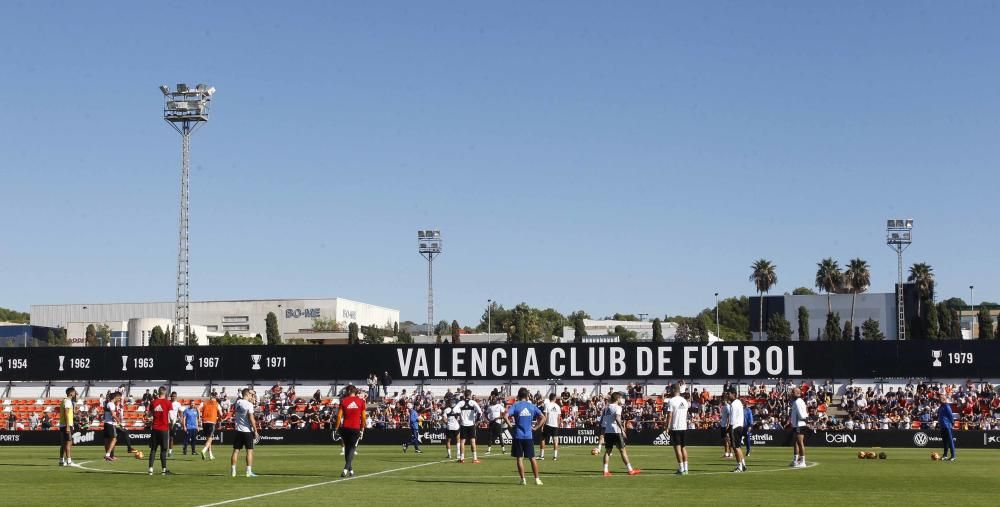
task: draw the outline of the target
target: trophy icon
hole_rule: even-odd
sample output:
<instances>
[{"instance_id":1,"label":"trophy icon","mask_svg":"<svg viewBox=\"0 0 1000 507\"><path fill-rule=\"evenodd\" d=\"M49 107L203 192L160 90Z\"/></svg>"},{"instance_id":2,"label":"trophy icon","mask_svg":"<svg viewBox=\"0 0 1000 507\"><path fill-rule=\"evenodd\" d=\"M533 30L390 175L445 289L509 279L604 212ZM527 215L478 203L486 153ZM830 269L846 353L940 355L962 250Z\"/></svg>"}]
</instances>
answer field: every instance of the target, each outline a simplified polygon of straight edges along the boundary
<instances>
[{"instance_id":1,"label":"trophy icon","mask_svg":"<svg viewBox=\"0 0 1000 507\"><path fill-rule=\"evenodd\" d=\"M127 371L127 361L129 356L125 355L123 355L121 356L122 360L122 371Z\"/></svg>"},{"instance_id":2,"label":"trophy icon","mask_svg":"<svg viewBox=\"0 0 1000 507\"><path fill-rule=\"evenodd\" d=\"M185 355L186 366L185 369L187 371L191 371L194 369L192 363L194 359L194 355Z\"/></svg>"},{"instance_id":3,"label":"trophy icon","mask_svg":"<svg viewBox=\"0 0 1000 507\"><path fill-rule=\"evenodd\" d=\"M251 357L253 363L251 369L254 370L260 370L261 368L260 364L259 363L262 357L262 355L258 354L252 354Z\"/></svg>"},{"instance_id":4,"label":"trophy icon","mask_svg":"<svg viewBox=\"0 0 1000 507\"><path fill-rule=\"evenodd\" d=\"M932 350L931 353L933 360L932 367L942 367L941 358L943 354L941 350Z\"/></svg>"},{"instance_id":5,"label":"trophy icon","mask_svg":"<svg viewBox=\"0 0 1000 507\"><path fill-rule=\"evenodd\" d=\"M58 355L59 362L59 366L58 371L64 371L64 364L65 356L60 355L59 357Z\"/></svg>"}]
</instances>

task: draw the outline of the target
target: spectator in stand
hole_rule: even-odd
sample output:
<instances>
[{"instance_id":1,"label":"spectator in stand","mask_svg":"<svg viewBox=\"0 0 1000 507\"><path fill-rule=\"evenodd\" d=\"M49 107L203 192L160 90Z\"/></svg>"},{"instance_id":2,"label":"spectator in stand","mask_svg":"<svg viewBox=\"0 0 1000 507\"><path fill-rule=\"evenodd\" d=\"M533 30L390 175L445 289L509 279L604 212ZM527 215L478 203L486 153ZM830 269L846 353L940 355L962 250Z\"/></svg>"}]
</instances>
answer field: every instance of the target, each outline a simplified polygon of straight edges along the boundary
<instances>
[{"instance_id":1,"label":"spectator in stand","mask_svg":"<svg viewBox=\"0 0 1000 507\"><path fill-rule=\"evenodd\" d=\"M392 383L392 378L388 371L384 371L380 379L384 393L384 397L389 397L388 390Z\"/></svg>"},{"instance_id":2,"label":"spectator in stand","mask_svg":"<svg viewBox=\"0 0 1000 507\"><path fill-rule=\"evenodd\" d=\"M33 412L32 412L29 418L29 428L30 430L34 430L38 429L39 421L39 419L37 413Z\"/></svg>"},{"instance_id":3,"label":"spectator in stand","mask_svg":"<svg viewBox=\"0 0 1000 507\"><path fill-rule=\"evenodd\" d=\"M372 403L378 398L378 390L379 392L378 383L378 378L377 374L373 371L369 376L367 380L368 388L368 393L367 397L369 402Z\"/></svg>"},{"instance_id":4,"label":"spectator in stand","mask_svg":"<svg viewBox=\"0 0 1000 507\"><path fill-rule=\"evenodd\" d=\"M8 430L12 431L16 430L17 419L14 413L12 411L8 417Z\"/></svg>"}]
</instances>

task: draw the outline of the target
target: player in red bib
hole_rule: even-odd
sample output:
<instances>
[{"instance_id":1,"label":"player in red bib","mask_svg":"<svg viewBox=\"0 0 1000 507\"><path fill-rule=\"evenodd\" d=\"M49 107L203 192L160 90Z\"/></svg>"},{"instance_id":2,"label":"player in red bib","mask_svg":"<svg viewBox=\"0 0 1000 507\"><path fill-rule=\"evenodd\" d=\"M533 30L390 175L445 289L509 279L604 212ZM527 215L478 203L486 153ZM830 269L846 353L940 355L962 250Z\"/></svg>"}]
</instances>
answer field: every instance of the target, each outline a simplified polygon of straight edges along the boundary
<instances>
[{"instance_id":1,"label":"player in red bib","mask_svg":"<svg viewBox=\"0 0 1000 507\"><path fill-rule=\"evenodd\" d=\"M345 467L340 477L354 476L353 460L358 442L361 438L367 422L366 404L364 400L357 396L357 388L351 385L346 388L346 396L341 399L337 415L335 429L343 440L345 455Z\"/></svg>"},{"instance_id":2,"label":"player in red bib","mask_svg":"<svg viewBox=\"0 0 1000 507\"><path fill-rule=\"evenodd\" d=\"M153 466L156 450L159 449L163 475L172 475L167 468L167 451L170 429L170 420L169 415L173 408L172 403L166 398L167 390L164 386L158 389L158 396L149 406L148 417L152 418L150 448L148 464L148 474L153 476Z\"/></svg>"}]
</instances>

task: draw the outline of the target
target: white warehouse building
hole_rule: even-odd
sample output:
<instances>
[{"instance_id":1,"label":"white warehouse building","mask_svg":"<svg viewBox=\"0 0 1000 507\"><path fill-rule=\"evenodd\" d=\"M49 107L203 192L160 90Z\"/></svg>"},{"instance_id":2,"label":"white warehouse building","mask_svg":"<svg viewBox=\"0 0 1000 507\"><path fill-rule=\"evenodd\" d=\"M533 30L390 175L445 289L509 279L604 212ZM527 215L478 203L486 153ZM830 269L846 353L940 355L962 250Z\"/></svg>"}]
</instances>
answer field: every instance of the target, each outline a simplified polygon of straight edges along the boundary
<instances>
[{"instance_id":1,"label":"white warehouse building","mask_svg":"<svg viewBox=\"0 0 1000 507\"><path fill-rule=\"evenodd\" d=\"M363 326L392 326L399 322L399 310L363 303L342 298L320 299L287 299L212 301L191 301L190 306L190 318L192 329L199 337L200 344L208 344L204 337L225 334L249 336L266 335L265 318L272 311L278 318L279 331L282 335L312 328L315 319L335 320L345 329L351 322ZM174 323L175 302L156 302L152 303L124 303L31 305L31 321L32 325L67 328L67 337L72 345L83 345L86 327L90 324L109 326L114 345L148 345L148 329L142 328Z\"/></svg>"}]
</instances>

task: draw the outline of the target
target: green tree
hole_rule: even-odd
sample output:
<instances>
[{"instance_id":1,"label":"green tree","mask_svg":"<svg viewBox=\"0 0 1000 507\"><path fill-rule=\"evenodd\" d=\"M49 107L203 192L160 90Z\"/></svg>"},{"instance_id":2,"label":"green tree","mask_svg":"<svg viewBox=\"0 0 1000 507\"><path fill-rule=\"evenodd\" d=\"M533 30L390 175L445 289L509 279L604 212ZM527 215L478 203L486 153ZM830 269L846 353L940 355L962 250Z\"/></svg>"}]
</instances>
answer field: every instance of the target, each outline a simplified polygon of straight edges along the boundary
<instances>
[{"instance_id":1,"label":"green tree","mask_svg":"<svg viewBox=\"0 0 1000 507\"><path fill-rule=\"evenodd\" d=\"M861 326L861 331L862 337L866 340L884 340L886 336L880 331L879 322L869 317Z\"/></svg>"},{"instance_id":2,"label":"green tree","mask_svg":"<svg viewBox=\"0 0 1000 507\"><path fill-rule=\"evenodd\" d=\"M278 325L277 317L274 312L268 312L265 319L265 328L267 343L269 345L281 345L281 338Z\"/></svg>"},{"instance_id":3,"label":"green tree","mask_svg":"<svg viewBox=\"0 0 1000 507\"><path fill-rule=\"evenodd\" d=\"M847 321L844 326L843 331L840 338L844 341L851 341L853 334L853 325L851 321Z\"/></svg>"},{"instance_id":4,"label":"green tree","mask_svg":"<svg viewBox=\"0 0 1000 507\"><path fill-rule=\"evenodd\" d=\"M168 339L160 326L155 326L152 330L148 342L148 346L164 346L168 345Z\"/></svg>"},{"instance_id":5,"label":"green tree","mask_svg":"<svg viewBox=\"0 0 1000 507\"><path fill-rule=\"evenodd\" d=\"M363 343L371 345L376 344L380 344L384 343L383 331L376 326L367 326L362 329L363 339Z\"/></svg>"},{"instance_id":6,"label":"green tree","mask_svg":"<svg viewBox=\"0 0 1000 507\"><path fill-rule=\"evenodd\" d=\"M85 342L86 346L91 347L98 345L96 328L93 324L89 324L86 328L85 335Z\"/></svg>"},{"instance_id":7,"label":"green tree","mask_svg":"<svg viewBox=\"0 0 1000 507\"><path fill-rule=\"evenodd\" d=\"M754 285L758 293L760 302L758 331L763 339L764 313L764 295L777 283L776 266L771 261L761 258L754 262L751 267L752 271L749 279Z\"/></svg>"},{"instance_id":8,"label":"green tree","mask_svg":"<svg viewBox=\"0 0 1000 507\"><path fill-rule=\"evenodd\" d=\"M836 341L840 338L841 334L840 321L839 314L828 313L824 333L824 339L827 341Z\"/></svg>"},{"instance_id":9,"label":"green tree","mask_svg":"<svg viewBox=\"0 0 1000 507\"><path fill-rule=\"evenodd\" d=\"M0 307L0 322L21 323L26 324L30 322L30 314L19 312L5 308Z\"/></svg>"},{"instance_id":10,"label":"green tree","mask_svg":"<svg viewBox=\"0 0 1000 507\"><path fill-rule=\"evenodd\" d=\"M399 332L399 324L398 322L394 322L392 326L392 335L394 336L398 336Z\"/></svg>"},{"instance_id":11,"label":"green tree","mask_svg":"<svg viewBox=\"0 0 1000 507\"><path fill-rule=\"evenodd\" d=\"M812 289L805 287L798 287L792 291L792 295L816 295L816 294Z\"/></svg>"},{"instance_id":12,"label":"green tree","mask_svg":"<svg viewBox=\"0 0 1000 507\"><path fill-rule=\"evenodd\" d=\"M606 320L627 321L639 321L639 319L636 315L632 314L627 314L615 313L611 318Z\"/></svg>"},{"instance_id":13,"label":"green tree","mask_svg":"<svg viewBox=\"0 0 1000 507\"><path fill-rule=\"evenodd\" d=\"M457 344L461 342L461 328L457 320L453 320L451 324L451 337L452 343Z\"/></svg>"},{"instance_id":14,"label":"green tree","mask_svg":"<svg viewBox=\"0 0 1000 507\"><path fill-rule=\"evenodd\" d=\"M956 338L951 334L952 330L952 315L950 310L943 302L936 304L936 311L938 318L938 339L949 339Z\"/></svg>"},{"instance_id":15,"label":"green tree","mask_svg":"<svg viewBox=\"0 0 1000 507\"><path fill-rule=\"evenodd\" d=\"M356 344L360 343L359 336L359 328L356 322L351 322L348 326L348 344Z\"/></svg>"},{"instance_id":16,"label":"green tree","mask_svg":"<svg viewBox=\"0 0 1000 507\"><path fill-rule=\"evenodd\" d=\"M584 319L590 319L590 316L582 310L577 311L572 313L567 316L568 321L571 322L574 329L574 341L578 343L582 342L583 337L587 335Z\"/></svg>"},{"instance_id":17,"label":"green tree","mask_svg":"<svg viewBox=\"0 0 1000 507\"><path fill-rule=\"evenodd\" d=\"M827 293L828 297L828 314L832 314L832 293L837 291L842 286L843 276L837 262L831 258L826 258L817 264L818 267L815 278L815 285L819 290ZM839 335L839 323L837 333Z\"/></svg>"},{"instance_id":18,"label":"green tree","mask_svg":"<svg viewBox=\"0 0 1000 507\"><path fill-rule=\"evenodd\" d=\"M312 330L319 332L339 332L342 328L340 324L334 319L313 318Z\"/></svg>"},{"instance_id":19,"label":"green tree","mask_svg":"<svg viewBox=\"0 0 1000 507\"><path fill-rule=\"evenodd\" d=\"M661 321L659 318L654 318L652 325L652 341L655 343L660 343L664 342L664 337L663 337Z\"/></svg>"},{"instance_id":20,"label":"green tree","mask_svg":"<svg viewBox=\"0 0 1000 507\"><path fill-rule=\"evenodd\" d=\"M927 337L931 339L936 339L940 337L939 320L939 316L937 306L930 302L927 303L925 311L926 316L925 319L925 325Z\"/></svg>"},{"instance_id":21,"label":"green tree","mask_svg":"<svg viewBox=\"0 0 1000 507\"><path fill-rule=\"evenodd\" d=\"M407 330L401 330L396 333L396 342L400 344L413 344L412 336Z\"/></svg>"},{"instance_id":22,"label":"green tree","mask_svg":"<svg viewBox=\"0 0 1000 507\"><path fill-rule=\"evenodd\" d=\"M932 300L935 286L935 280L932 267L926 263L915 263L909 269L909 273L907 281L914 284L918 296L917 317L922 317L922 306L926 303Z\"/></svg>"},{"instance_id":23,"label":"green tree","mask_svg":"<svg viewBox=\"0 0 1000 507\"><path fill-rule=\"evenodd\" d=\"M703 319L694 319L692 330L692 339L706 344L709 340L709 334L707 325Z\"/></svg>"},{"instance_id":24,"label":"green tree","mask_svg":"<svg viewBox=\"0 0 1000 507\"><path fill-rule=\"evenodd\" d=\"M792 332L790 324L782 314L778 313L770 317L769 319L767 331L768 335L768 340L775 341L789 341L791 338Z\"/></svg>"},{"instance_id":25,"label":"green tree","mask_svg":"<svg viewBox=\"0 0 1000 507\"><path fill-rule=\"evenodd\" d=\"M798 309L798 329L799 341L809 341L809 314L808 309L804 306L800 306Z\"/></svg>"},{"instance_id":26,"label":"green tree","mask_svg":"<svg viewBox=\"0 0 1000 507\"><path fill-rule=\"evenodd\" d=\"M960 314L958 310L950 310L952 325L951 332L951 336L956 339L962 339L961 326L961 321Z\"/></svg>"},{"instance_id":27,"label":"green tree","mask_svg":"<svg viewBox=\"0 0 1000 507\"><path fill-rule=\"evenodd\" d=\"M978 338L982 340L993 340L995 337L994 325L989 308L984 306L980 308L977 315L979 331Z\"/></svg>"},{"instance_id":28,"label":"green tree","mask_svg":"<svg viewBox=\"0 0 1000 507\"><path fill-rule=\"evenodd\" d=\"M444 320L440 320L434 328L434 334L439 337L440 337L448 333L450 329L450 326L448 322Z\"/></svg>"},{"instance_id":29,"label":"green tree","mask_svg":"<svg viewBox=\"0 0 1000 507\"><path fill-rule=\"evenodd\" d=\"M100 346L109 346L111 343L111 330L109 326L105 324L101 324L97 326L97 332L98 342Z\"/></svg>"},{"instance_id":30,"label":"green tree","mask_svg":"<svg viewBox=\"0 0 1000 507\"><path fill-rule=\"evenodd\" d=\"M859 258L855 258L850 261L847 268L843 274L843 285L852 294L851 317L849 322L853 324L855 320L855 314L856 298L857 294L866 292L870 286L870 268L867 262Z\"/></svg>"},{"instance_id":31,"label":"green tree","mask_svg":"<svg viewBox=\"0 0 1000 507\"><path fill-rule=\"evenodd\" d=\"M690 341L691 337L690 329L686 319L678 323L677 328L675 332L675 341L681 342L685 342Z\"/></svg>"},{"instance_id":32,"label":"green tree","mask_svg":"<svg viewBox=\"0 0 1000 507\"><path fill-rule=\"evenodd\" d=\"M619 337L620 341L625 342L632 342L636 341L637 337L637 333L634 331L628 330L624 327L620 325L614 327L613 334Z\"/></svg>"}]
</instances>

